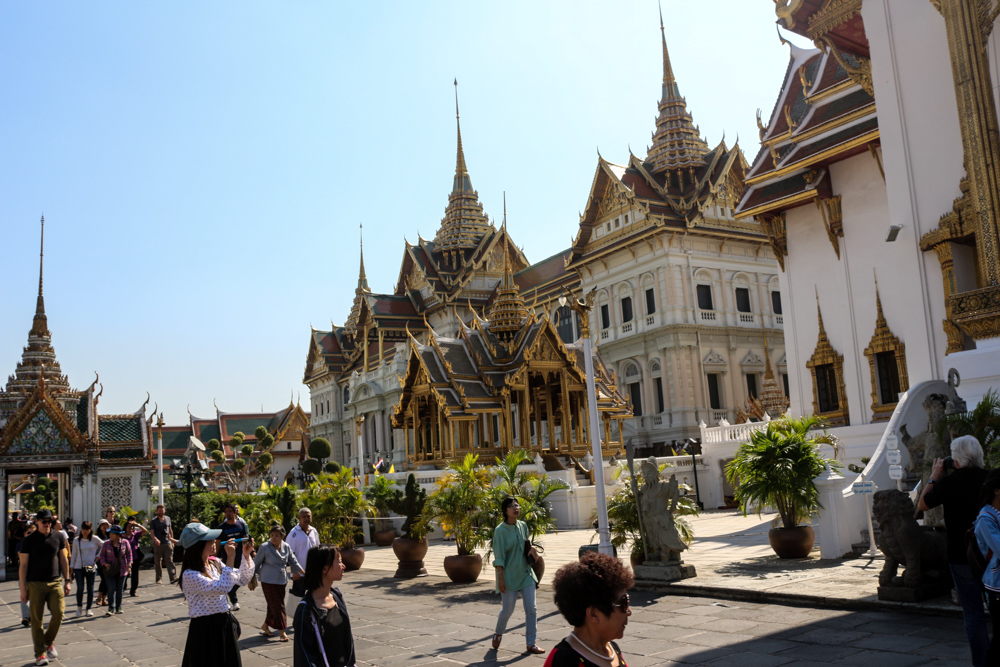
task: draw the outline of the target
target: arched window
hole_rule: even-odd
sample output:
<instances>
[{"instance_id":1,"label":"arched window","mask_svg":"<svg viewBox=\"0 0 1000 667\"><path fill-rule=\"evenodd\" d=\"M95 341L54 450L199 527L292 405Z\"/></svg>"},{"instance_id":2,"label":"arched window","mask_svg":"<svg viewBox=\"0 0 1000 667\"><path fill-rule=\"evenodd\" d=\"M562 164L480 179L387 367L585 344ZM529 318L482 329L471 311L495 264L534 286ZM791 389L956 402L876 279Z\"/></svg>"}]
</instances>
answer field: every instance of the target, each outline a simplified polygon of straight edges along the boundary
<instances>
[{"instance_id":1,"label":"arched window","mask_svg":"<svg viewBox=\"0 0 1000 667\"><path fill-rule=\"evenodd\" d=\"M659 360L654 360L650 366L650 374L653 380L657 411L659 413L665 412L665 401L661 374L661 366Z\"/></svg>"},{"instance_id":2,"label":"arched window","mask_svg":"<svg viewBox=\"0 0 1000 667\"><path fill-rule=\"evenodd\" d=\"M345 407L349 404L350 400L350 391L349 387L345 386L343 390L343 403Z\"/></svg>"}]
</instances>

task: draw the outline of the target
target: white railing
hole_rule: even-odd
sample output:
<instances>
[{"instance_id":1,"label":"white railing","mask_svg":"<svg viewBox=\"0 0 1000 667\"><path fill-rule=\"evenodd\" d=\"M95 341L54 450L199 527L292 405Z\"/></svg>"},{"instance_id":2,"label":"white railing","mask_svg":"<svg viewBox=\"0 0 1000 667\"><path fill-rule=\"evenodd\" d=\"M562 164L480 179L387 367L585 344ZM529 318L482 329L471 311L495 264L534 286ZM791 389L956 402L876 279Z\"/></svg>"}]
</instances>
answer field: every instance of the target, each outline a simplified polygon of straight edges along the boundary
<instances>
[{"instance_id":1,"label":"white railing","mask_svg":"<svg viewBox=\"0 0 1000 667\"><path fill-rule=\"evenodd\" d=\"M776 325L781 326L783 326L783 315L778 314L780 315L775 315L775 319Z\"/></svg>"},{"instance_id":2,"label":"white railing","mask_svg":"<svg viewBox=\"0 0 1000 667\"><path fill-rule=\"evenodd\" d=\"M600 338L603 342L603 340L607 340L609 337L609 333L610 333L608 329L605 329L600 332Z\"/></svg>"},{"instance_id":3,"label":"white railing","mask_svg":"<svg viewBox=\"0 0 1000 667\"><path fill-rule=\"evenodd\" d=\"M625 322L621 327L622 336L623 335L631 334L633 332L634 328L633 322Z\"/></svg>"},{"instance_id":4,"label":"white railing","mask_svg":"<svg viewBox=\"0 0 1000 667\"><path fill-rule=\"evenodd\" d=\"M745 323L754 324L755 319L753 314L739 313L739 320L741 323Z\"/></svg>"},{"instance_id":5,"label":"white railing","mask_svg":"<svg viewBox=\"0 0 1000 667\"><path fill-rule=\"evenodd\" d=\"M722 421L727 419L728 415L728 410L713 410L711 414L712 414L712 421L718 423Z\"/></svg>"},{"instance_id":6,"label":"white railing","mask_svg":"<svg viewBox=\"0 0 1000 667\"><path fill-rule=\"evenodd\" d=\"M716 314L714 311L710 311L702 310L700 314L701 319L707 321L716 321Z\"/></svg>"},{"instance_id":7,"label":"white railing","mask_svg":"<svg viewBox=\"0 0 1000 667\"><path fill-rule=\"evenodd\" d=\"M662 415L654 415L652 418L652 422L654 426L661 426L663 422L663 420Z\"/></svg>"},{"instance_id":8,"label":"white railing","mask_svg":"<svg viewBox=\"0 0 1000 667\"><path fill-rule=\"evenodd\" d=\"M650 314L645 317L645 325L648 327L652 327L656 325L656 314Z\"/></svg>"},{"instance_id":9,"label":"white railing","mask_svg":"<svg viewBox=\"0 0 1000 667\"><path fill-rule=\"evenodd\" d=\"M765 429L768 422L750 422L748 423L733 425L724 425L713 427L702 427L702 438L704 443L743 442L749 440L751 434L756 431Z\"/></svg>"}]
</instances>

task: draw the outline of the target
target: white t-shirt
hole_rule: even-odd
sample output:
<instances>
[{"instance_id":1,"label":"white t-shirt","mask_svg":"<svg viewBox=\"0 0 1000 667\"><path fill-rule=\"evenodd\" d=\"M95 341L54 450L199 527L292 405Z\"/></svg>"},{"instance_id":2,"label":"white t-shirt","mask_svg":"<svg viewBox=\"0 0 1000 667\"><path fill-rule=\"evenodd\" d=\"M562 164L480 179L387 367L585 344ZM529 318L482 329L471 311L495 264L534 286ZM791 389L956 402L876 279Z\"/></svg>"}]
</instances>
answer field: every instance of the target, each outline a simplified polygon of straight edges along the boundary
<instances>
[{"instance_id":1,"label":"white t-shirt","mask_svg":"<svg viewBox=\"0 0 1000 667\"><path fill-rule=\"evenodd\" d=\"M313 547L319 546L320 542L318 532L315 527L310 526L307 534L298 524L288 533L285 541L291 548L303 571L306 566L306 558L309 550Z\"/></svg>"}]
</instances>

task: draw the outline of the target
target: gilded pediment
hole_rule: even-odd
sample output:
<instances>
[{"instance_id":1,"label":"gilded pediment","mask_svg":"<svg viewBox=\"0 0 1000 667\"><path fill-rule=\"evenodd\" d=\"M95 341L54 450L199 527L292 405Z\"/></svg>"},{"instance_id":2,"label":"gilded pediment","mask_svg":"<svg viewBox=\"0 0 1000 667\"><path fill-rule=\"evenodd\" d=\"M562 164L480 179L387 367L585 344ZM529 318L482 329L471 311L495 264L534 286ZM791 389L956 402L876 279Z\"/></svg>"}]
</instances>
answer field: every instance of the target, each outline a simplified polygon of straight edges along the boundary
<instances>
[{"instance_id":1,"label":"gilded pediment","mask_svg":"<svg viewBox=\"0 0 1000 667\"><path fill-rule=\"evenodd\" d=\"M43 383L39 384L24 406L10 419L0 436L0 457L42 457L86 454L87 448L86 439L55 401L48 394Z\"/></svg>"}]
</instances>

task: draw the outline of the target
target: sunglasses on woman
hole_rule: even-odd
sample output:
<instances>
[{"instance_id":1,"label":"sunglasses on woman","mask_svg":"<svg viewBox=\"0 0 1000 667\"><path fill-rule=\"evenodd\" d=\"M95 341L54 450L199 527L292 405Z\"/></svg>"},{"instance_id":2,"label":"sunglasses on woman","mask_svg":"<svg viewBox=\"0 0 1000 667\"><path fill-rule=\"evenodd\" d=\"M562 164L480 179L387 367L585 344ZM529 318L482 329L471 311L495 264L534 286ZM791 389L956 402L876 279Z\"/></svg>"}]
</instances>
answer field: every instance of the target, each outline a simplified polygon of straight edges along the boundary
<instances>
[{"instance_id":1,"label":"sunglasses on woman","mask_svg":"<svg viewBox=\"0 0 1000 667\"><path fill-rule=\"evenodd\" d=\"M628 613L630 609L630 599L628 594L624 594L620 600L616 603L612 604L612 608L617 608L623 613Z\"/></svg>"}]
</instances>

